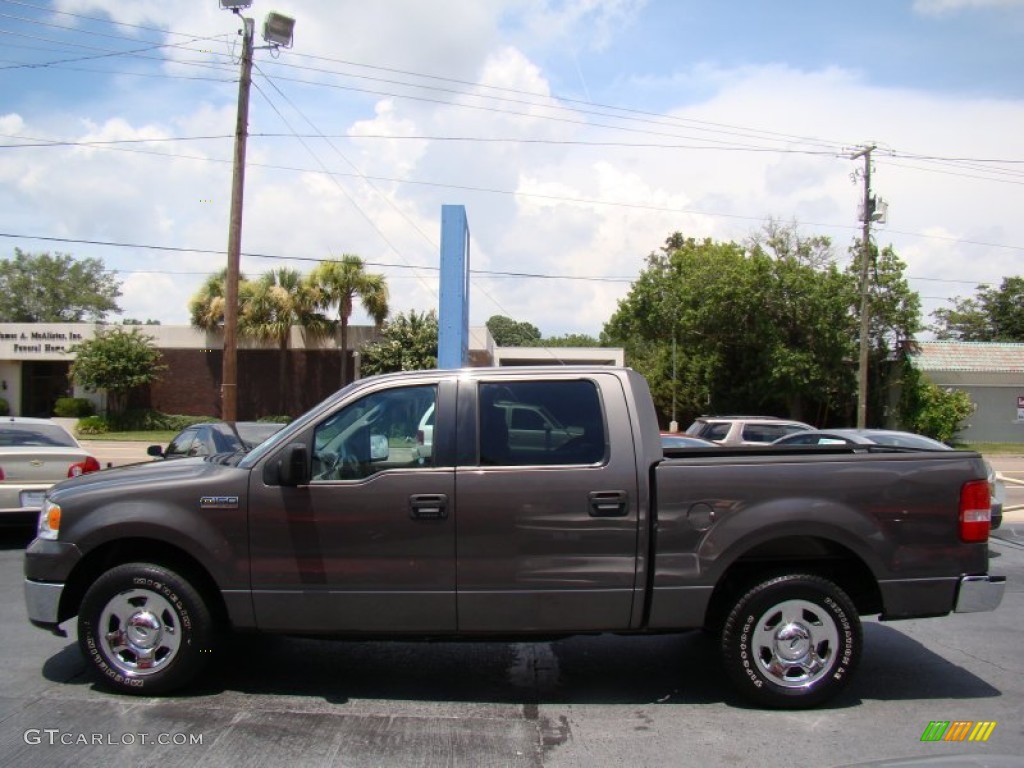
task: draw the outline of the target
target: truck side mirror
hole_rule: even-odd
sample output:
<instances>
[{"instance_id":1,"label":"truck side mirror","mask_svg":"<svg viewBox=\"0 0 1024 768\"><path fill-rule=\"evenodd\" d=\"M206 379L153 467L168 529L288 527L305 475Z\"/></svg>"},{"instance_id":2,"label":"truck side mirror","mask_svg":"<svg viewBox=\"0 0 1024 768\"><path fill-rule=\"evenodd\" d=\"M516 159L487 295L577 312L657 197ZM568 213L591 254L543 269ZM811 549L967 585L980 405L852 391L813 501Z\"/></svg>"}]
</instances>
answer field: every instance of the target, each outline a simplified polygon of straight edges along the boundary
<instances>
[{"instance_id":1,"label":"truck side mirror","mask_svg":"<svg viewBox=\"0 0 1024 768\"><path fill-rule=\"evenodd\" d=\"M309 483L311 471L308 450L305 444L299 443L290 443L282 450L277 460L268 463L264 474L264 481L269 485L279 485L293 487Z\"/></svg>"},{"instance_id":2,"label":"truck side mirror","mask_svg":"<svg viewBox=\"0 0 1024 768\"><path fill-rule=\"evenodd\" d=\"M370 461L386 461L389 457L389 441L386 435L380 434L370 434Z\"/></svg>"},{"instance_id":3,"label":"truck side mirror","mask_svg":"<svg viewBox=\"0 0 1024 768\"><path fill-rule=\"evenodd\" d=\"M161 445L150 445L147 449L147 455L156 458L164 458L164 451Z\"/></svg>"}]
</instances>

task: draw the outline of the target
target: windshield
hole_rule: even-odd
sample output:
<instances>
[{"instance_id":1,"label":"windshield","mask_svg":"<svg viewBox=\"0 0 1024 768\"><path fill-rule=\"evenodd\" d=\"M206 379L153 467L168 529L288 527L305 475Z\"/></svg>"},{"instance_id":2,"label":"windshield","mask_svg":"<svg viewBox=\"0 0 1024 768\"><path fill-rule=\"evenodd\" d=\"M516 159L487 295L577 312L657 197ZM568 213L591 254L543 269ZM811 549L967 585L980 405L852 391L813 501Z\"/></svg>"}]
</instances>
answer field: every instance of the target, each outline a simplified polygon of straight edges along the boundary
<instances>
[{"instance_id":1,"label":"windshield","mask_svg":"<svg viewBox=\"0 0 1024 768\"><path fill-rule=\"evenodd\" d=\"M266 422L236 422L234 426L246 449L252 449L274 434L282 429L285 425L280 423Z\"/></svg>"},{"instance_id":2,"label":"windshield","mask_svg":"<svg viewBox=\"0 0 1024 768\"><path fill-rule=\"evenodd\" d=\"M880 445L895 447L917 448L931 450L950 450L950 446L925 436L907 433L887 432L866 432L865 436Z\"/></svg>"}]
</instances>

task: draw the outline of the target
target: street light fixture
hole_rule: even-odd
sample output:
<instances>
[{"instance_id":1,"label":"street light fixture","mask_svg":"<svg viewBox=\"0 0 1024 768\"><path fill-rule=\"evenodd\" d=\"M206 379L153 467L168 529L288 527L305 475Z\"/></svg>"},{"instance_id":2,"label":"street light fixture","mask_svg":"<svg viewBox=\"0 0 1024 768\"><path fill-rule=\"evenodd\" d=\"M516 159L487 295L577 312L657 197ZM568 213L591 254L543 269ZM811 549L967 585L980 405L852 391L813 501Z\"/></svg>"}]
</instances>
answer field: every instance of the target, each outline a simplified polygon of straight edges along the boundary
<instances>
[{"instance_id":1,"label":"street light fixture","mask_svg":"<svg viewBox=\"0 0 1024 768\"><path fill-rule=\"evenodd\" d=\"M243 27L241 31L243 39L237 113L226 275L222 372L222 419L230 422L237 420L237 340L242 214L249 100L254 47L253 42L254 20L242 15L241 11L251 6L251 0L219 0L221 9L230 10L242 19ZM269 48L291 47L295 20L281 14L270 12L266 18L264 26L264 36Z\"/></svg>"},{"instance_id":2,"label":"street light fixture","mask_svg":"<svg viewBox=\"0 0 1024 768\"><path fill-rule=\"evenodd\" d=\"M263 36L265 41L276 47L291 48L293 41L293 35L295 23L295 19L275 12L269 12L266 17L264 23Z\"/></svg>"}]
</instances>

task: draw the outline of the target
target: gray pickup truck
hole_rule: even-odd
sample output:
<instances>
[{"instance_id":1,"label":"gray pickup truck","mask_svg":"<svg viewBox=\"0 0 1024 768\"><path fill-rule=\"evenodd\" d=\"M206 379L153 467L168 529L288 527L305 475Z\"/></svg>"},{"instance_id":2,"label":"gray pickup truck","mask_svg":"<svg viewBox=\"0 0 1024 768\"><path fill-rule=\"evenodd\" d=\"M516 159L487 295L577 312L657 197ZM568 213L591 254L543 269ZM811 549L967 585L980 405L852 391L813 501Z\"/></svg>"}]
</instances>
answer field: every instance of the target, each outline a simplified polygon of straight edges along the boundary
<instances>
[{"instance_id":1,"label":"gray pickup truck","mask_svg":"<svg viewBox=\"0 0 1024 768\"><path fill-rule=\"evenodd\" d=\"M709 448L664 454L647 382L632 370L599 366L414 372L372 378L353 383L248 453L125 466L63 482L49 492L25 560L25 592L30 621L62 634L61 624L77 615L78 642L86 659L112 689L153 695L183 686L230 649L227 630L356 638L544 639L582 633L661 633L703 628L719 637L724 670L743 693L761 705L793 708L817 705L845 688L862 654L861 615L899 619L995 609L1006 581L988 574L989 499L985 465L977 453L824 448ZM548 413L561 427L555 435L538 422L535 434L510 439L512 403ZM416 432L429 408L435 409L429 454L417 449Z\"/></svg>"}]
</instances>

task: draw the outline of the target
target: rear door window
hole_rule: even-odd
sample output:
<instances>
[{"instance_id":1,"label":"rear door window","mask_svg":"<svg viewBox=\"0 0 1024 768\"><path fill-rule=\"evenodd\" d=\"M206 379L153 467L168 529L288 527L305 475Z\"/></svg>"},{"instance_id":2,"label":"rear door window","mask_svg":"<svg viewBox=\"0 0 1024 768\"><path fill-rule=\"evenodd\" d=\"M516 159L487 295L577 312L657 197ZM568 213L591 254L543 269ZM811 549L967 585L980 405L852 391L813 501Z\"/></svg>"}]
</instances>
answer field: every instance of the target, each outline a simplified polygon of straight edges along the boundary
<instances>
[{"instance_id":1,"label":"rear door window","mask_svg":"<svg viewBox=\"0 0 1024 768\"><path fill-rule=\"evenodd\" d=\"M604 461L607 453L607 433L601 400L594 382L587 380L561 380L493 383L481 383L478 392L479 411L478 426L479 463L485 465L533 465L592 464Z\"/></svg>"}]
</instances>

